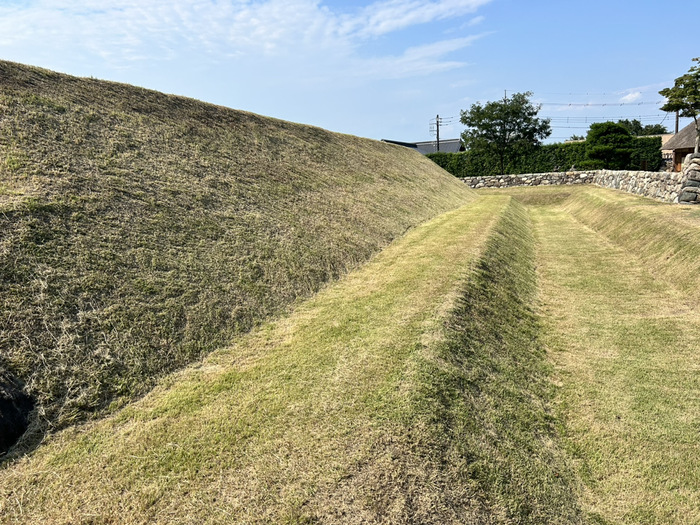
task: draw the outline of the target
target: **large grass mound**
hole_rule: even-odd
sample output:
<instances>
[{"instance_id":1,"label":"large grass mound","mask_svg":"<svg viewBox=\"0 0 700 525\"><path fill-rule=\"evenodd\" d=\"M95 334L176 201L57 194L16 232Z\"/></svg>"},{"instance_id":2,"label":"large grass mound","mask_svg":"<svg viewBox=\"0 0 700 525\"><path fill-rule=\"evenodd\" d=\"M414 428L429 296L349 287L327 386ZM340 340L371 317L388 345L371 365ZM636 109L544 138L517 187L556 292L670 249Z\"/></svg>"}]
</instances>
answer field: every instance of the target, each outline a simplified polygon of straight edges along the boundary
<instances>
[{"instance_id":1,"label":"large grass mound","mask_svg":"<svg viewBox=\"0 0 700 525\"><path fill-rule=\"evenodd\" d=\"M158 376L187 364L222 345L365 260L414 225L471 200L473 193L422 156L400 147L277 120L120 84L77 78L7 62L0 62L0 394L16 406L19 387L36 402L35 435L69 424L148 391Z\"/></svg>"}]
</instances>

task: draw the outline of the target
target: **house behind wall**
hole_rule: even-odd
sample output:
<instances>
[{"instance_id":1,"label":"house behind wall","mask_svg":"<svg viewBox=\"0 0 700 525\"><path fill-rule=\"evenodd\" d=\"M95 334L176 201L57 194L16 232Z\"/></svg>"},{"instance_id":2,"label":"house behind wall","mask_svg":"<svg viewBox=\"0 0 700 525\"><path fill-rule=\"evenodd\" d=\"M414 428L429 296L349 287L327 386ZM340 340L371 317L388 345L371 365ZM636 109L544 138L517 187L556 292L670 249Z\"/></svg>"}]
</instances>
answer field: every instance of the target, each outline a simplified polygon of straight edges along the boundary
<instances>
[{"instance_id":1,"label":"house behind wall","mask_svg":"<svg viewBox=\"0 0 700 525\"><path fill-rule=\"evenodd\" d=\"M662 147L662 152L665 158L669 155L672 160L674 173L681 171L684 158L690 153L694 153L696 131L695 124L691 122L676 134L671 137Z\"/></svg>"}]
</instances>

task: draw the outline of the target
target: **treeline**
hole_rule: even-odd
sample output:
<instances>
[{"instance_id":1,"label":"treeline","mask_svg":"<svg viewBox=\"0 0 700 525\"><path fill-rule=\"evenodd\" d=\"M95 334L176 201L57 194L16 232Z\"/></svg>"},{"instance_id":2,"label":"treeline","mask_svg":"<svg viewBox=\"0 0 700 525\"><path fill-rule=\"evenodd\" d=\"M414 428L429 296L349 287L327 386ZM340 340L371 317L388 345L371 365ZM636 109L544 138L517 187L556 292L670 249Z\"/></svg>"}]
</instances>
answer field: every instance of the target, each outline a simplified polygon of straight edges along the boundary
<instances>
[{"instance_id":1,"label":"treeline","mask_svg":"<svg viewBox=\"0 0 700 525\"><path fill-rule=\"evenodd\" d=\"M579 170L612 169L650 171L657 171L661 168L663 161L661 153L661 137L635 137L625 146L622 163L618 155L614 160L598 153L590 143L582 142L560 143L536 146L523 155L514 154L507 159L504 173L511 174L542 173ZM460 153L448 153L440 152L426 155L449 173L461 178L475 176L493 175L502 174L498 158L481 151L471 150Z\"/></svg>"}]
</instances>

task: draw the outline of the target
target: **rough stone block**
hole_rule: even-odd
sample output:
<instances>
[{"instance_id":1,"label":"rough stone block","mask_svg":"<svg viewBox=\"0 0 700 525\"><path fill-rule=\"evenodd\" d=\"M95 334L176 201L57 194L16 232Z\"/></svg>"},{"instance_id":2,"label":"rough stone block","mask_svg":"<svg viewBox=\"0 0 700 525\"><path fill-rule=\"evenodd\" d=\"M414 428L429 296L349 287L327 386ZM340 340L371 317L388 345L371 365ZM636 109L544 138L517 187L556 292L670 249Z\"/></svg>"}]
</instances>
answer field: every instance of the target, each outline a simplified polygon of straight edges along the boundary
<instances>
[{"instance_id":1,"label":"rough stone block","mask_svg":"<svg viewBox=\"0 0 700 525\"><path fill-rule=\"evenodd\" d=\"M693 169L686 171L686 173L685 174L688 180L693 180L700 181L700 169L698 170Z\"/></svg>"},{"instance_id":2,"label":"rough stone block","mask_svg":"<svg viewBox=\"0 0 700 525\"><path fill-rule=\"evenodd\" d=\"M689 203L697 201L698 195L697 193L694 193L683 191L680 196L679 198L679 202Z\"/></svg>"}]
</instances>

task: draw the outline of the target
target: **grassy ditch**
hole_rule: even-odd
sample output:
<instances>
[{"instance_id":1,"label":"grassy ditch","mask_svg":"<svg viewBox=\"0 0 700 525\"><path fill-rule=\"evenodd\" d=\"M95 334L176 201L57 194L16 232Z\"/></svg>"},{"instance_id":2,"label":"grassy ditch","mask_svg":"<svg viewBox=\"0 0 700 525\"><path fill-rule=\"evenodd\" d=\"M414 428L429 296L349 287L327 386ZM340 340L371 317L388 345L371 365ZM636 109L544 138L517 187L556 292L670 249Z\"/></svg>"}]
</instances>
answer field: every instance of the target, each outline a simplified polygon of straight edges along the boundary
<instances>
[{"instance_id":1,"label":"grassy ditch","mask_svg":"<svg viewBox=\"0 0 700 525\"><path fill-rule=\"evenodd\" d=\"M424 362L420 372L421 382L427 387L419 391L418 402L424 409L426 427L431 430L432 450L441 452L440 460L444 474L456 495L469 486L484 504L485 513L472 523L583 523L577 500L576 481L559 446L551 405L553 394L550 377L552 370L542 345L540 321L536 312L536 286L534 240L528 213L523 205L514 200L493 232L483 255L470 273L447 322L445 340Z\"/></svg>"},{"instance_id":2,"label":"grassy ditch","mask_svg":"<svg viewBox=\"0 0 700 525\"><path fill-rule=\"evenodd\" d=\"M576 464L576 470L584 483L581 501L592 523L611 524L700 523L700 446L696 437L700 422L700 384L698 380L697 351L700 346L700 322L696 302L688 300L686 295L649 271L638 257L593 231L562 210L542 209L533 214L541 242L540 258L542 295L547 323L547 342L555 364L560 391L558 396L559 414L565 425L567 447Z\"/></svg>"},{"instance_id":3,"label":"grassy ditch","mask_svg":"<svg viewBox=\"0 0 700 525\"><path fill-rule=\"evenodd\" d=\"M505 197L489 197L439 217L409 232L365 265L299 306L290 316L252 331L232 348L212 353L203 363L174 375L149 395L107 419L57 434L44 448L0 471L0 514L6 523L78 523L91 520L102 523L435 523L578 523L580 518L573 483L559 448L550 408L549 368L539 338L540 325L534 311L535 279L531 227L523 206Z\"/></svg>"},{"instance_id":4,"label":"grassy ditch","mask_svg":"<svg viewBox=\"0 0 700 525\"><path fill-rule=\"evenodd\" d=\"M696 279L699 225L697 209L654 202L648 199L599 188L562 188L516 189L490 193L510 195L528 204L536 236L539 294L542 307L542 338L554 367L556 390L554 409L561 426L563 444L580 483L579 501L587 522L599 524L681 524L700 523L700 446L696 437L700 422L700 385L697 366L700 328Z\"/></svg>"},{"instance_id":5,"label":"grassy ditch","mask_svg":"<svg viewBox=\"0 0 700 525\"><path fill-rule=\"evenodd\" d=\"M430 218L474 199L474 193L421 156L404 148L273 119L120 84L67 76L0 60L0 378L9 377L36 400L35 434L28 435L24 445L39 439L45 429L60 428L117 406L146 392L164 374L185 365L222 346L365 261L405 231Z\"/></svg>"}]
</instances>

